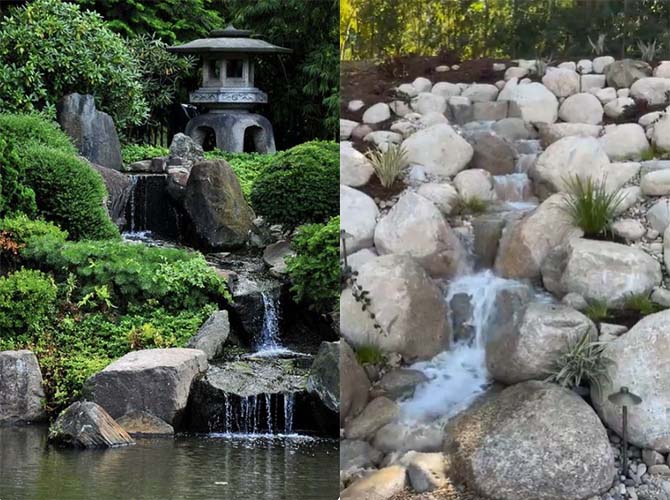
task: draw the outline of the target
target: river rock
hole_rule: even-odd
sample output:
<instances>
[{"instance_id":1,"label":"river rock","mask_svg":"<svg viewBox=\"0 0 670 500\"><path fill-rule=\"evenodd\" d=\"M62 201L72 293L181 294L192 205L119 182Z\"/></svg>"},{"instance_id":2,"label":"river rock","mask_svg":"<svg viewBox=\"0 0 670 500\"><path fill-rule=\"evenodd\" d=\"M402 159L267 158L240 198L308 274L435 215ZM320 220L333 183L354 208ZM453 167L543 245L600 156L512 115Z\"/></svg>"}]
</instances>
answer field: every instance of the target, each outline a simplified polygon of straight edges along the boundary
<instances>
[{"instance_id":1,"label":"river rock","mask_svg":"<svg viewBox=\"0 0 670 500\"><path fill-rule=\"evenodd\" d=\"M372 247L379 212L374 200L362 192L344 185L340 185L340 197L341 229L345 231L351 236L346 239L347 253L353 253L364 248Z\"/></svg>"},{"instance_id":2,"label":"river rock","mask_svg":"<svg viewBox=\"0 0 670 500\"><path fill-rule=\"evenodd\" d=\"M569 217L564 210L565 198L563 194L556 194L551 196L530 214L515 222L507 224L500 242L495 264L496 271L503 277L519 279L533 279L540 277L540 266L551 250L568 239L581 235L581 230L573 226Z\"/></svg>"},{"instance_id":3,"label":"river rock","mask_svg":"<svg viewBox=\"0 0 670 500\"><path fill-rule=\"evenodd\" d=\"M596 340L597 332L594 325L588 317L567 306L542 302L532 302L526 307L516 328L512 329L494 329L486 345L486 361L489 372L494 379L508 385L531 380L544 380L555 367L556 362L564 350L588 333Z\"/></svg>"},{"instance_id":4,"label":"river rock","mask_svg":"<svg viewBox=\"0 0 670 500\"><path fill-rule=\"evenodd\" d=\"M601 380L602 392L592 391L592 397L598 412L605 423L621 436L622 431L621 408L607 401L607 395L624 386L642 398L642 404L628 408L628 438L631 443L640 448L650 448L662 453L670 452L670 415L667 410L670 406L670 368L667 362L670 352L670 332L667 327L670 317L670 311L667 310L644 317L625 334L608 343L603 355L612 362L607 368L607 376Z\"/></svg>"},{"instance_id":5,"label":"river rock","mask_svg":"<svg viewBox=\"0 0 670 500\"><path fill-rule=\"evenodd\" d=\"M433 202L443 214L448 215L452 213L458 207L460 198L456 189L450 183L426 183L421 185L417 191L417 193Z\"/></svg>"},{"instance_id":6,"label":"river rock","mask_svg":"<svg viewBox=\"0 0 670 500\"><path fill-rule=\"evenodd\" d=\"M361 468L374 468L380 464L384 454L369 445L366 441L342 439L340 442L340 469L345 471L347 470Z\"/></svg>"},{"instance_id":7,"label":"river rock","mask_svg":"<svg viewBox=\"0 0 670 500\"><path fill-rule=\"evenodd\" d=\"M670 224L670 199L663 199L656 202L647 212L646 216L648 222L652 228L662 234Z\"/></svg>"},{"instance_id":8,"label":"river rock","mask_svg":"<svg viewBox=\"0 0 670 500\"><path fill-rule=\"evenodd\" d=\"M464 265L466 253L460 240L437 207L427 199L413 192L407 192L379 222L375 228L374 241L378 254L404 254L414 258L434 277L441 276L445 277L454 276Z\"/></svg>"},{"instance_id":9,"label":"river rock","mask_svg":"<svg viewBox=\"0 0 670 500\"><path fill-rule=\"evenodd\" d=\"M324 340L321 344L318 352L310 369L309 376L307 380L307 390L312 393L316 394L327 408L336 413L339 413L340 385L339 359L340 357L340 342L325 342Z\"/></svg>"},{"instance_id":10,"label":"river rock","mask_svg":"<svg viewBox=\"0 0 670 500\"><path fill-rule=\"evenodd\" d=\"M611 118L616 119L623 115L627 108L635 105L635 101L629 97L618 97L611 101L607 102L604 106L604 111L607 116Z\"/></svg>"},{"instance_id":11,"label":"river rock","mask_svg":"<svg viewBox=\"0 0 670 500\"><path fill-rule=\"evenodd\" d=\"M174 428L170 425L154 415L150 413L142 411L131 411L131 412L117 419L117 423L132 437L147 437L170 436L174 435Z\"/></svg>"},{"instance_id":12,"label":"river rock","mask_svg":"<svg viewBox=\"0 0 670 500\"><path fill-rule=\"evenodd\" d=\"M233 170L225 160L212 160L196 163L192 168L185 191L184 205L193 223L193 228L206 247L215 251L227 249L237 248L245 244L253 227L254 213L244 197L238 180Z\"/></svg>"},{"instance_id":13,"label":"river rock","mask_svg":"<svg viewBox=\"0 0 670 500\"><path fill-rule=\"evenodd\" d=\"M348 422L345 428L345 437L348 439L362 439L366 440L372 437L377 430L395 419L399 414L399 408L397 403L385 397L378 397L369 402L362 412L356 417Z\"/></svg>"},{"instance_id":14,"label":"river rock","mask_svg":"<svg viewBox=\"0 0 670 500\"><path fill-rule=\"evenodd\" d=\"M59 445L80 448L107 448L135 444L130 436L102 407L92 402L75 402L62 412L49 430L49 440Z\"/></svg>"},{"instance_id":15,"label":"river rock","mask_svg":"<svg viewBox=\"0 0 670 500\"><path fill-rule=\"evenodd\" d=\"M558 116L558 101L555 95L543 85L537 82L519 85L516 78L509 80L499 95L497 99L510 101L514 103L519 116L527 122L536 122L551 123L555 122Z\"/></svg>"},{"instance_id":16,"label":"river rock","mask_svg":"<svg viewBox=\"0 0 670 500\"><path fill-rule=\"evenodd\" d=\"M230 327L227 310L220 310L213 313L200 328L195 336L188 341L186 347L203 351L206 354L208 361L222 356L224 352L224 345L230 333Z\"/></svg>"},{"instance_id":17,"label":"river rock","mask_svg":"<svg viewBox=\"0 0 670 500\"><path fill-rule=\"evenodd\" d=\"M385 374L378 383L374 386L373 393L379 396L386 396L395 400L412 395L417 385L429 380L424 373L418 370L403 368L398 368L390 371Z\"/></svg>"},{"instance_id":18,"label":"river rock","mask_svg":"<svg viewBox=\"0 0 670 500\"><path fill-rule=\"evenodd\" d=\"M649 295L654 287L659 285L662 277L659 263L647 253L639 249L625 245L611 242L577 238L569 241L550 254L542 268L542 276L545 287L559 297L571 292L581 294L588 302L599 301L604 302L609 308L622 307L631 295Z\"/></svg>"},{"instance_id":19,"label":"river rock","mask_svg":"<svg viewBox=\"0 0 670 500\"><path fill-rule=\"evenodd\" d=\"M605 75L593 74L585 74L581 76L581 92L591 92L592 88L596 90L604 88L606 84L606 79Z\"/></svg>"},{"instance_id":20,"label":"river rock","mask_svg":"<svg viewBox=\"0 0 670 500\"><path fill-rule=\"evenodd\" d=\"M57 105L57 120L66 134L72 139L82 156L93 163L112 169L119 170L123 168L121 153L121 146L112 117L106 113L96 110L94 96L72 93L65 96Z\"/></svg>"},{"instance_id":21,"label":"river rock","mask_svg":"<svg viewBox=\"0 0 670 500\"><path fill-rule=\"evenodd\" d=\"M663 196L670 195L670 170L664 170L666 169L649 172L641 176L640 187L644 195L649 196Z\"/></svg>"},{"instance_id":22,"label":"river rock","mask_svg":"<svg viewBox=\"0 0 670 500\"><path fill-rule=\"evenodd\" d=\"M391 117L391 113L388 104L384 103L376 103L368 108L363 114L362 119L363 123L368 124L377 124L389 119Z\"/></svg>"},{"instance_id":23,"label":"river rock","mask_svg":"<svg viewBox=\"0 0 670 500\"><path fill-rule=\"evenodd\" d=\"M116 170L98 165L88 163L90 167L98 172L102 178L106 188L106 195L104 203L110 218L118 227L122 228L126 224L125 213L127 203L130 198L133 188L133 184L130 177Z\"/></svg>"},{"instance_id":24,"label":"river rock","mask_svg":"<svg viewBox=\"0 0 670 500\"><path fill-rule=\"evenodd\" d=\"M652 69L650 65L643 61L627 59L616 61L606 66L605 72L608 85L617 88L629 88L639 79L649 77L652 73Z\"/></svg>"},{"instance_id":25,"label":"river rock","mask_svg":"<svg viewBox=\"0 0 670 500\"><path fill-rule=\"evenodd\" d=\"M666 94L670 89L670 79L657 77L650 77L648 78L641 78L634 82L630 88L630 96L635 99L645 100L649 106L666 104Z\"/></svg>"},{"instance_id":26,"label":"river rock","mask_svg":"<svg viewBox=\"0 0 670 500\"><path fill-rule=\"evenodd\" d=\"M173 426L178 425L186 407L192 382L198 376L207 370L208 365L205 353L197 349L170 348L166 349L152 349L130 352L87 380L84 389L87 398L99 404L115 419L135 410L148 411Z\"/></svg>"},{"instance_id":27,"label":"river rock","mask_svg":"<svg viewBox=\"0 0 670 500\"><path fill-rule=\"evenodd\" d=\"M270 269L270 273L276 276L283 276L288 272L286 258L295 256L295 252L292 248L290 242L285 240L280 240L265 247L263 254L263 260Z\"/></svg>"},{"instance_id":28,"label":"river rock","mask_svg":"<svg viewBox=\"0 0 670 500\"><path fill-rule=\"evenodd\" d=\"M189 136L182 133L176 133L170 144L168 158L171 160L180 159L185 167L190 168L192 165L205 159L202 146Z\"/></svg>"},{"instance_id":29,"label":"river rock","mask_svg":"<svg viewBox=\"0 0 670 500\"><path fill-rule=\"evenodd\" d=\"M348 418L357 416L367 404L370 382L365 371L358 362L354 352L346 341L340 341L340 359L339 363L340 371L340 421L342 425Z\"/></svg>"},{"instance_id":30,"label":"river rock","mask_svg":"<svg viewBox=\"0 0 670 500\"><path fill-rule=\"evenodd\" d=\"M595 73L602 74L609 65L616 61L613 56L600 56L593 59L593 70Z\"/></svg>"},{"instance_id":31,"label":"river rock","mask_svg":"<svg viewBox=\"0 0 670 500\"><path fill-rule=\"evenodd\" d=\"M447 82L438 82L434 84L431 90L432 93L440 96L447 100L451 97L456 96L461 94L461 88L457 85L453 83Z\"/></svg>"},{"instance_id":32,"label":"river rock","mask_svg":"<svg viewBox=\"0 0 670 500\"><path fill-rule=\"evenodd\" d=\"M567 97L579 92L579 75L574 71L568 69L556 68L549 68L541 80L543 84L558 97Z\"/></svg>"},{"instance_id":33,"label":"river rock","mask_svg":"<svg viewBox=\"0 0 670 500\"><path fill-rule=\"evenodd\" d=\"M620 219L611 224L611 229L613 234L628 241L637 241L641 239L646 232L646 229L642 223L635 219Z\"/></svg>"},{"instance_id":34,"label":"river rock","mask_svg":"<svg viewBox=\"0 0 670 500\"><path fill-rule=\"evenodd\" d=\"M0 351L0 426L7 425L23 424L44 421L47 417L44 408L45 395L42 376L37 358L30 350L20 350L16 351Z\"/></svg>"},{"instance_id":35,"label":"river rock","mask_svg":"<svg viewBox=\"0 0 670 500\"><path fill-rule=\"evenodd\" d=\"M601 146L608 156L611 161L630 160L639 160L649 149L649 145L643 128L639 125L635 123L627 123L605 128L605 134L599 140Z\"/></svg>"},{"instance_id":36,"label":"river rock","mask_svg":"<svg viewBox=\"0 0 670 500\"><path fill-rule=\"evenodd\" d=\"M476 169L483 169L489 172L493 175L504 175L514 173L515 169L516 151L508 142L501 137L491 134L485 134L478 137L475 141L473 146L474 152L471 164L471 168Z\"/></svg>"},{"instance_id":37,"label":"river rock","mask_svg":"<svg viewBox=\"0 0 670 500\"><path fill-rule=\"evenodd\" d=\"M384 332L380 333L375 329L368 312L362 311L361 306L353 297L350 288L343 291L340 302L342 336L355 346L371 344L375 345L385 352L397 352L408 360L430 358L447 347L450 335L450 327L447 318L447 309L439 289L419 264L407 255L385 255L366 263L359 269L358 282L364 290L368 290L371 301L370 309Z\"/></svg>"},{"instance_id":38,"label":"river rock","mask_svg":"<svg viewBox=\"0 0 670 500\"><path fill-rule=\"evenodd\" d=\"M567 189L565 181L576 176L584 178L602 179L610 162L608 156L601 146L598 140L592 137L570 136L559 140L551 145L539 156L531 176L535 182L541 185L551 192L563 191Z\"/></svg>"},{"instance_id":39,"label":"river rock","mask_svg":"<svg viewBox=\"0 0 670 500\"><path fill-rule=\"evenodd\" d=\"M498 95L499 91L497 87L491 84L473 83L464 90L461 95L470 99L471 103L494 101Z\"/></svg>"},{"instance_id":40,"label":"river rock","mask_svg":"<svg viewBox=\"0 0 670 500\"><path fill-rule=\"evenodd\" d=\"M413 453L408 465L407 470L408 478L413 490L419 493L433 491L447 485L447 480L445 470L446 469L445 458L442 453Z\"/></svg>"},{"instance_id":41,"label":"river rock","mask_svg":"<svg viewBox=\"0 0 670 500\"><path fill-rule=\"evenodd\" d=\"M663 115L654 123L651 138L653 144L656 150L663 152L667 152L670 151L670 115L666 113Z\"/></svg>"},{"instance_id":42,"label":"river rock","mask_svg":"<svg viewBox=\"0 0 670 500\"><path fill-rule=\"evenodd\" d=\"M446 430L445 449L454 458L450 472L480 495L501 500L580 500L602 493L611 486L615 475L614 459L606 431L593 410L576 393L553 384L531 381L508 387L494 399L465 411L449 423Z\"/></svg>"},{"instance_id":43,"label":"river rock","mask_svg":"<svg viewBox=\"0 0 670 500\"><path fill-rule=\"evenodd\" d=\"M596 90L594 89L591 90L603 105L609 104L608 103L617 99L617 91L612 87L604 87L606 88Z\"/></svg>"},{"instance_id":44,"label":"river rock","mask_svg":"<svg viewBox=\"0 0 670 500\"><path fill-rule=\"evenodd\" d=\"M583 123L596 125L602 122L603 114L603 107L597 97L589 93L577 93L567 98L561 105L559 111L559 118L566 122Z\"/></svg>"},{"instance_id":45,"label":"river rock","mask_svg":"<svg viewBox=\"0 0 670 500\"><path fill-rule=\"evenodd\" d=\"M349 140L354 129L359 123L351 120L343 119L339 119L340 133L340 140L345 141Z\"/></svg>"},{"instance_id":46,"label":"river rock","mask_svg":"<svg viewBox=\"0 0 670 500\"><path fill-rule=\"evenodd\" d=\"M447 124L436 124L417 132L404 141L402 145L407 152L408 163L421 165L427 173L442 176L452 176L465 168L472 158L473 154L473 147Z\"/></svg>"},{"instance_id":47,"label":"river rock","mask_svg":"<svg viewBox=\"0 0 670 500\"><path fill-rule=\"evenodd\" d=\"M492 130L500 137L509 141L524 140L532 139L530 129L529 131L530 126L527 126L523 119L515 117L509 117L495 122L492 126Z\"/></svg>"},{"instance_id":48,"label":"river rock","mask_svg":"<svg viewBox=\"0 0 670 500\"><path fill-rule=\"evenodd\" d=\"M417 77L412 83L413 87L419 92L430 92L432 86L432 82L428 78L422 77Z\"/></svg>"},{"instance_id":49,"label":"river rock","mask_svg":"<svg viewBox=\"0 0 670 500\"><path fill-rule=\"evenodd\" d=\"M448 106L447 115L449 120L459 125L463 125L473 120L473 105L469 98L461 95L457 96L453 96L448 99Z\"/></svg>"},{"instance_id":50,"label":"river rock","mask_svg":"<svg viewBox=\"0 0 670 500\"><path fill-rule=\"evenodd\" d=\"M495 196L491 174L487 170L481 169L467 169L457 174L454 179L454 184L460 195L461 199L466 200L476 199L488 202L493 200Z\"/></svg>"},{"instance_id":51,"label":"river rock","mask_svg":"<svg viewBox=\"0 0 670 500\"><path fill-rule=\"evenodd\" d=\"M341 492L340 500L389 500L395 495L402 492L405 488L406 482L406 471L405 467L393 465L379 470L364 478L357 481Z\"/></svg>"},{"instance_id":52,"label":"river rock","mask_svg":"<svg viewBox=\"0 0 670 500\"><path fill-rule=\"evenodd\" d=\"M565 137L574 136L592 137L597 138L600 134L603 126L577 123L555 123L553 124L539 124L538 129L543 147L546 148L552 144Z\"/></svg>"},{"instance_id":53,"label":"river rock","mask_svg":"<svg viewBox=\"0 0 670 500\"><path fill-rule=\"evenodd\" d=\"M352 187L358 187L366 184L374 174L374 170L371 164L363 154L352 147L352 142L340 142L340 183Z\"/></svg>"},{"instance_id":54,"label":"river rock","mask_svg":"<svg viewBox=\"0 0 670 500\"><path fill-rule=\"evenodd\" d=\"M428 91L419 93L412 101L411 106L413 110L421 114L425 114L431 112L444 113L447 108L447 102L444 97Z\"/></svg>"}]
</instances>

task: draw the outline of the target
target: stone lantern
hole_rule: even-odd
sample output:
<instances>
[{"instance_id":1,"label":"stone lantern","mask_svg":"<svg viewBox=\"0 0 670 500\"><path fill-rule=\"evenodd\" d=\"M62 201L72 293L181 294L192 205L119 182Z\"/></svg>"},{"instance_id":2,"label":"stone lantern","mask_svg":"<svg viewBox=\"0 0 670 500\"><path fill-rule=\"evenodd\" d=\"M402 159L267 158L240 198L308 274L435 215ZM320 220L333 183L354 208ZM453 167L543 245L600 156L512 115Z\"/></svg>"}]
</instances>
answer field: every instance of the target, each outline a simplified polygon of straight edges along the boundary
<instances>
[{"instance_id":1,"label":"stone lantern","mask_svg":"<svg viewBox=\"0 0 670 500\"><path fill-rule=\"evenodd\" d=\"M253 144L253 150L262 153L275 152L273 128L268 119L251 111L255 105L268 103L267 94L254 86L254 55L290 53L290 49L277 46L260 39L250 37L251 31L237 29L230 24L226 29L212 31L207 38L200 39L181 45L169 47L169 51L179 53L196 54L202 56L202 86L190 94L190 102L207 108L208 112L192 118L187 125L185 133L202 145L209 132L213 133L218 149L235 152L243 152L245 144Z\"/></svg>"}]
</instances>

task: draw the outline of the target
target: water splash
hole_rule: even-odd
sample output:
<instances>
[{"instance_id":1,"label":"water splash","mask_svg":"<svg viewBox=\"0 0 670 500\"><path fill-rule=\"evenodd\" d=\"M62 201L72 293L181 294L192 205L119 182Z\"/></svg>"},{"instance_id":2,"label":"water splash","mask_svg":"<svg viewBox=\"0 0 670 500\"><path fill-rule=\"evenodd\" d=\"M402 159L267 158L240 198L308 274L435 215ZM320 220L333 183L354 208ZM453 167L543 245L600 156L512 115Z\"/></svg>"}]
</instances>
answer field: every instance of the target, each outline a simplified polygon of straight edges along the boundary
<instances>
[{"instance_id":1,"label":"water splash","mask_svg":"<svg viewBox=\"0 0 670 500\"><path fill-rule=\"evenodd\" d=\"M270 394L266 393L244 397L224 394L223 407L219 415L209 422L209 432L223 435L252 437L281 435L285 436L294 435L295 396L291 394Z\"/></svg>"},{"instance_id":2,"label":"water splash","mask_svg":"<svg viewBox=\"0 0 670 500\"><path fill-rule=\"evenodd\" d=\"M293 431L293 419L294 415L295 399L293 394L284 394L284 430L286 434L291 434Z\"/></svg>"},{"instance_id":3,"label":"water splash","mask_svg":"<svg viewBox=\"0 0 670 500\"><path fill-rule=\"evenodd\" d=\"M280 316L279 311L280 307L280 298L278 294L276 296L266 291L262 291L261 295L264 308L264 313L261 331L256 343L256 351L250 355L253 357L272 357L284 355L292 353L292 351L282 346L280 338Z\"/></svg>"}]
</instances>

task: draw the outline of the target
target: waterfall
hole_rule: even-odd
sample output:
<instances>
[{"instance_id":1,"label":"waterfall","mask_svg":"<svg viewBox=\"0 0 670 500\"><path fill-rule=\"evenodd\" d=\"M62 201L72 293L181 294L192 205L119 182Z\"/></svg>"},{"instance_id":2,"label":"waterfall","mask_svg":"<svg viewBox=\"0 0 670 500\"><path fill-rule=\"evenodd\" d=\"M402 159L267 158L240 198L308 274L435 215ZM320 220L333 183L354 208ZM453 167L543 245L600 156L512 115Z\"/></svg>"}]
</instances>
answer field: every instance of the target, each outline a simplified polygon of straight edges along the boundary
<instances>
[{"instance_id":1,"label":"waterfall","mask_svg":"<svg viewBox=\"0 0 670 500\"><path fill-rule=\"evenodd\" d=\"M486 367L485 348L488 334L495 322L499 295L501 291L516 287L525 286L518 282L497 277L489 269L479 273L460 277L450 283L445 299L449 304L456 295L466 295L469 299L469 317L464 325L472 332L471 336L453 341L450 350L442 352L430 360L416 363L409 368L421 371L428 377L428 381L417 386L414 395L401 403L401 418L406 421L427 423L443 417L448 419L465 408L488 387L489 379Z\"/></svg>"},{"instance_id":2,"label":"waterfall","mask_svg":"<svg viewBox=\"0 0 670 500\"><path fill-rule=\"evenodd\" d=\"M136 220L136 190L138 182L139 176L135 175L131 175L130 178L131 183L129 205L129 212L128 221L130 228L130 233L136 233L136 228L135 224Z\"/></svg>"},{"instance_id":3,"label":"waterfall","mask_svg":"<svg viewBox=\"0 0 670 500\"><path fill-rule=\"evenodd\" d=\"M295 396L291 394L283 394L264 394L252 395L244 397L226 394L223 401L224 407L221 412L222 418L217 418L208 423L210 432L221 432L227 435L235 435L243 437L278 435L293 435L295 404Z\"/></svg>"},{"instance_id":4,"label":"waterfall","mask_svg":"<svg viewBox=\"0 0 670 500\"><path fill-rule=\"evenodd\" d=\"M528 201L532 195L532 184L527 174L523 173L514 173L516 174L501 175L493 176L493 182L497 198L501 201L508 202L521 202Z\"/></svg>"},{"instance_id":5,"label":"waterfall","mask_svg":"<svg viewBox=\"0 0 670 500\"><path fill-rule=\"evenodd\" d=\"M279 320L278 307L279 297L272 296L267 292L263 291L261 294L264 310L264 314L261 332L258 340L257 351L264 351L275 350L280 347L279 332Z\"/></svg>"}]
</instances>

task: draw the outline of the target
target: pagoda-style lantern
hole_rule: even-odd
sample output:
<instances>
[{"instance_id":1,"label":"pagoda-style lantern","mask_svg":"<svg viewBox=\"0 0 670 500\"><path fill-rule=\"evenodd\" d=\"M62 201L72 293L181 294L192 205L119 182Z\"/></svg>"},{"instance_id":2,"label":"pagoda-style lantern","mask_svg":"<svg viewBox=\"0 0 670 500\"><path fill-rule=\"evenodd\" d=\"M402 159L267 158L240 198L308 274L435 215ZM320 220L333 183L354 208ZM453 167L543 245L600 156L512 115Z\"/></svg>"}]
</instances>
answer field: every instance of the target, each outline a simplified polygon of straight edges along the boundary
<instances>
[{"instance_id":1,"label":"pagoda-style lantern","mask_svg":"<svg viewBox=\"0 0 670 500\"><path fill-rule=\"evenodd\" d=\"M264 117L250 111L255 105L268 103L267 94L254 86L254 55L290 53L290 49L277 46L257 38L250 38L251 31L237 29L230 24L226 29L212 31L208 38L200 39L181 45L167 48L172 52L194 54L202 56L202 87L190 94L190 102L208 108L208 112L192 118L187 125L185 133L202 145L208 133L213 132L218 148L225 151L244 152L245 137L253 142L255 151L263 153L276 152L272 124Z\"/></svg>"}]
</instances>

